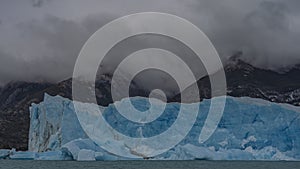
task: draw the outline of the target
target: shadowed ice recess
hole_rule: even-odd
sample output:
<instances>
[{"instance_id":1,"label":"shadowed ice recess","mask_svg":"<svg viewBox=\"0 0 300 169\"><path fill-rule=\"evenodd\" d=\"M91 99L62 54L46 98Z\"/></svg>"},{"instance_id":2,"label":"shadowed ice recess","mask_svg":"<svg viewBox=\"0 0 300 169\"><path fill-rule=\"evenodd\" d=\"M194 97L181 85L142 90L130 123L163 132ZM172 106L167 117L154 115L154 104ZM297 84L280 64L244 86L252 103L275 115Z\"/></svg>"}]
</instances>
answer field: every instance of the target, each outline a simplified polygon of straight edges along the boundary
<instances>
[{"instance_id":1,"label":"shadowed ice recess","mask_svg":"<svg viewBox=\"0 0 300 169\"><path fill-rule=\"evenodd\" d=\"M197 117L196 122L186 137L177 145L166 152L151 158L166 160L185 160L200 159L223 160L300 160L300 108L284 104L273 103L259 99L247 98L239 98L227 97L226 107L222 118L214 134L205 143L199 143L199 135L207 116L211 100L205 100L198 103L200 110ZM29 152L2 151L2 154L8 154L6 158L17 159L33 159L64 160L68 159L79 160L118 160L127 159L108 152L92 141L84 132L77 118L72 101L58 96L53 97L46 94L43 102L39 104L33 104L30 110ZM128 120L118 113L113 103L107 107L100 107L106 120L116 131L128 136L136 138L143 137L148 138L159 134L171 127L177 117L181 104L177 103L168 103L164 112L156 120L146 124L141 124L134 122ZM133 147L127 147L119 140L116 133L116 137L104 143L117 150L121 147L126 148L136 159L144 157L142 153L136 154ZM133 105L139 110L144 111L148 109L150 105L147 98L135 97L137 98L130 98ZM122 100L120 104L130 101L127 99ZM164 145L164 140L160 140L160 144ZM126 111L128 107L124 106L123 110ZM140 146L137 142L132 145ZM143 147L146 152L148 147ZM93 111L93 104L90 111Z\"/></svg>"}]
</instances>

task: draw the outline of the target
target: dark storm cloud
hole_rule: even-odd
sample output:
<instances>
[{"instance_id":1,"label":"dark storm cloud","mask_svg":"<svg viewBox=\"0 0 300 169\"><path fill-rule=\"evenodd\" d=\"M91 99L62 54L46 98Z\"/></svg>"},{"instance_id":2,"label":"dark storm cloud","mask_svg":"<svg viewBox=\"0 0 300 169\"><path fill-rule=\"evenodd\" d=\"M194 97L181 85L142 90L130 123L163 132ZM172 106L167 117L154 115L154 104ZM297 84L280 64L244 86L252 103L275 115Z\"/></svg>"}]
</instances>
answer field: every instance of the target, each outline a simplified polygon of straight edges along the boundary
<instances>
[{"instance_id":1,"label":"dark storm cloud","mask_svg":"<svg viewBox=\"0 0 300 169\"><path fill-rule=\"evenodd\" d=\"M42 0L32 0L32 3L33 7L41 7L43 5L44 1Z\"/></svg>"},{"instance_id":2,"label":"dark storm cloud","mask_svg":"<svg viewBox=\"0 0 300 169\"><path fill-rule=\"evenodd\" d=\"M243 52L243 59L257 66L272 69L279 69L289 67L300 62L300 20L300 2L296 0L288 0L284 1L276 0L193 0L180 1L178 0L154 1L127 0L97 1L92 0L86 1L75 1L35 0L26 2L22 1L11 1L3 0L0 5L0 14L2 22L0 30L0 82L5 83L11 80L39 80L58 81L72 76L73 67L78 54L82 46L89 37L103 25L114 19L130 13L149 11L168 12L186 18L203 30L213 42L224 61L238 50Z\"/></svg>"},{"instance_id":3,"label":"dark storm cloud","mask_svg":"<svg viewBox=\"0 0 300 169\"><path fill-rule=\"evenodd\" d=\"M43 81L54 82L72 77L73 67L77 57L82 47L89 37L98 29L110 20L104 19L113 17L103 15L97 16L89 16L81 22L75 22L70 20L66 20L55 16L51 16L47 15L42 21L34 20L17 24L19 41L11 48L17 50L19 45L26 49L31 49L29 50L23 50L20 55L24 55L22 57L4 52L5 48L0 48L0 56L1 60L0 73L0 84L4 84L10 81Z\"/></svg>"},{"instance_id":4,"label":"dark storm cloud","mask_svg":"<svg viewBox=\"0 0 300 169\"><path fill-rule=\"evenodd\" d=\"M34 7L41 7L46 3L48 3L46 2L51 0L31 0L33 8Z\"/></svg>"},{"instance_id":5,"label":"dark storm cloud","mask_svg":"<svg viewBox=\"0 0 300 169\"><path fill-rule=\"evenodd\" d=\"M207 14L208 18L206 25L200 24L200 27L206 32L213 42L223 58L227 58L232 55L235 51L243 51L243 59L259 67L276 70L285 67L289 67L296 63L300 63L300 49L295 45L300 43L300 38L299 11L295 9L294 5L299 5L299 3L292 4L295 2L293 1L240 1L226 0L218 3L215 1L210 1L198 6L193 10L205 10L201 13ZM213 8L205 8L210 5Z\"/></svg>"},{"instance_id":6,"label":"dark storm cloud","mask_svg":"<svg viewBox=\"0 0 300 169\"><path fill-rule=\"evenodd\" d=\"M11 80L39 80L56 81L71 77L73 66L75 64L75 60L82 46L90 35L80 24L65 20L52 16L47 16L42 22L34 21L23 23L18 25L22 35L22 41L32 42L26 47L33 49L23 54L26 55L22 58L5 53L0 53L1 57L1 70L0 75L1 79L4 83Z\"/></svg>"}]
</instances>

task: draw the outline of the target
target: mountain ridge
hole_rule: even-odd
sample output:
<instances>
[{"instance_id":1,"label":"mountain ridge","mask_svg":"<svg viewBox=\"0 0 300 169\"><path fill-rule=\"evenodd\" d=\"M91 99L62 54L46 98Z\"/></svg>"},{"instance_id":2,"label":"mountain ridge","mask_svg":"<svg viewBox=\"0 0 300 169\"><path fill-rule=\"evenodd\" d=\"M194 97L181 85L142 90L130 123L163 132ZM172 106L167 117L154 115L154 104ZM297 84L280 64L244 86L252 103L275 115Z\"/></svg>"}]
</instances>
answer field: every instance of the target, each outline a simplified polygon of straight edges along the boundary
<instances>
[{"instance_id":1,"label":"mountain ridge","mask_svg":"<svg viewBox=\"0 0 300 169\"><path fill-rule=\"evenodd\" d=\"M72 97L72 79L67 79L56 84L52 83L17 82L10 83L0 88L0 148L16 148L20 150L26 150L28 142L29 114L29 108L32 103L38 103L43 101L44 93L47 93L52 96L59 95L63 97L71 99ZM227 64L224 68L227 80L227 95L235 97L241 97L245 96L255 98L259 98L273 102L282 103L287 103L296 106L300 106L300 78L298 77L300 74L300 67L295 67L284 73L280 73L255 67L243 61L238 57L234 57L231 64ZM110 93L111 75L106 74L98 77L98 79L95 84L97 101L101 100L100 105L105 106L113 102ZM207 76L198 80L197 84L199 88L201 99L210 98L210 86L209 77ZM137 96L148 97L150 91L147 91L134 82L133 82L130 88L130 96ZM168 102L180 102L180 94L174 97L168 98Z\"/></svg>"}]
</instances>

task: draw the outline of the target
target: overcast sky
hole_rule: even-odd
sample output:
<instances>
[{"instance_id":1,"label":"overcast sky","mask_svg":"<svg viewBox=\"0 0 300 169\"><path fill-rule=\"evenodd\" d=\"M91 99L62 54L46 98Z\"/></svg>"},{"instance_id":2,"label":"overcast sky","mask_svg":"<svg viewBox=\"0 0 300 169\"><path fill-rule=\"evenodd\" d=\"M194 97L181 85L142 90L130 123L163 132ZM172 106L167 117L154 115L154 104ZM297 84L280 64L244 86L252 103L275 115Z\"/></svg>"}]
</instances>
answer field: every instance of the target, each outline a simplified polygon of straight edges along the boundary
<instances>
[{"instance_id":1,"label":"overcast sky","mask_svg":"<svg viewBox=\"0 0 300 169\"><path fill-rule=\"evenodd\" d=\"M24 80L29 81L47 81L56 82L71 77L75 61L82 46L89 37L102 26L112 20L125 15L140 12L164 12L174 14L184 18L195 24L208 35L214 45L224 61L234 53L238 51L243 51L243 59L256 66L276 70L292 66L300 63L300 0L295 0L0 0L0 84L4 84L10 81Z\"/></svg>"}]
</instances>

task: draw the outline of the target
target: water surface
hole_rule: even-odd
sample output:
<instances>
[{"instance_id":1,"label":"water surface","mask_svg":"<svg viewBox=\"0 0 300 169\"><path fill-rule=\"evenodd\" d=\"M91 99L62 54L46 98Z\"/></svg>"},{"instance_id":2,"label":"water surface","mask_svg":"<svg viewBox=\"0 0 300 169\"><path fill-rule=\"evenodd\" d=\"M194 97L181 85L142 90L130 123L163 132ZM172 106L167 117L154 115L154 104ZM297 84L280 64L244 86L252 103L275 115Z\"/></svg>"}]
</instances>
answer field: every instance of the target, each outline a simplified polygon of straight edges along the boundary
<instances>
[{"instance_id":1,"label":"water surface","mask_svg":"<svg viewBox=\"0 0 300 169\"><path fill-rule=\"evenodd\" d=\"M264 169L300 169L300 162L287 162L283 161L279 162L274 162L252 161L107 161L87 162L65 161L27 161L5 160L0 160L0 169L65 169L69 168L74 169L127 169L155 169L159 168L166 169L196 169L194 168L207 169L255 169L259 168Z\"/></svg>"}]
</instances>

